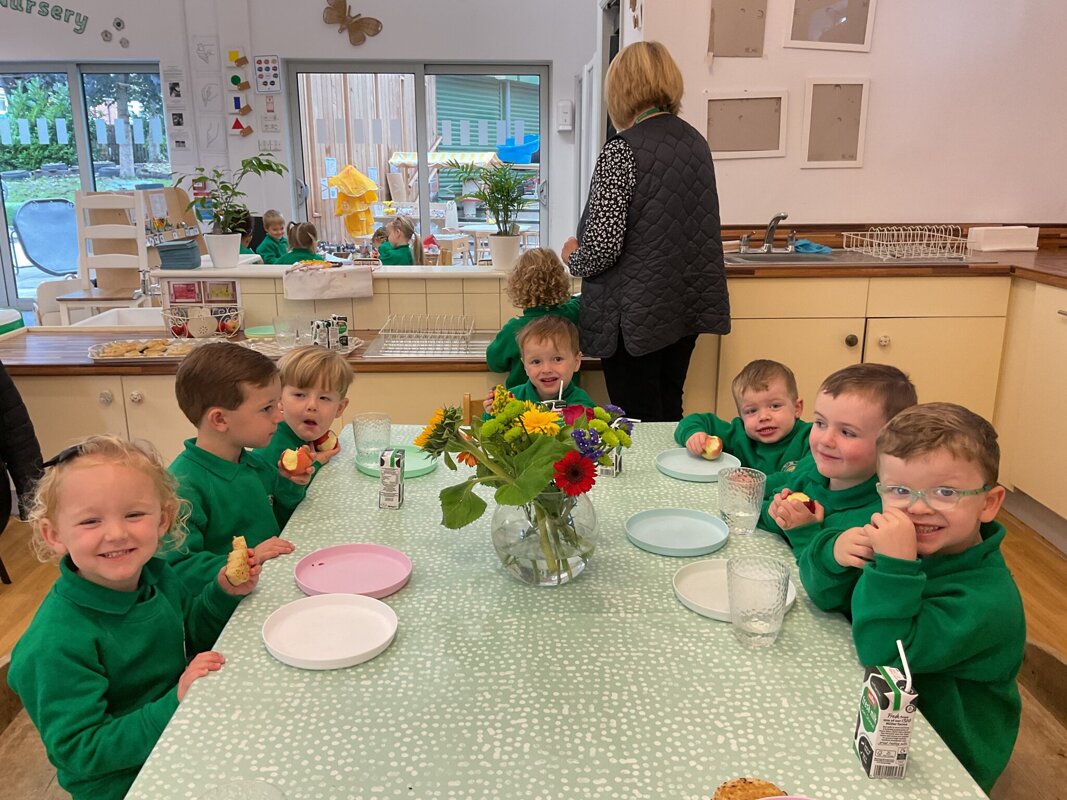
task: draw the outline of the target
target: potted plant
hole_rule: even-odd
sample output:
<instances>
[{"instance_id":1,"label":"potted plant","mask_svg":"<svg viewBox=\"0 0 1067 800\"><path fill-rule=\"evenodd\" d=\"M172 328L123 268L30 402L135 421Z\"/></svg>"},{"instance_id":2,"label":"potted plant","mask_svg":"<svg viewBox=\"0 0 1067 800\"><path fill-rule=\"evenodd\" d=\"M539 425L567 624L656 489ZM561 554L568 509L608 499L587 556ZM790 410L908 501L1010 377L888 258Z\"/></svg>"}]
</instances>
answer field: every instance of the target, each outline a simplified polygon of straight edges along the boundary
<instances>
[{"instance_id":1,"label":"potted plant","mask_svg":"<svg viewBox=\"0 0 1067 800\"><path fill-rule=\"evenodd\" d=\"M269 153L260 153L259 155L243 159L238 170L197 167L192 175L178 175L175 186L180 188L187 183L193 196L187 208L195 208L200 219L212 218L212 234L205 234L205 242L214 267L234 267L238 262L241 234L235 231L234 226L246 218L248 213L243 201L245 193L239 190L242 180L249 174L260 176L270 173L284 175L287 170L286 166Z\"/></svg>"},{"instance_id":2,"label":"potted plant","mask_svg":"<svg viewBox=\"0 0 1067 800\"><path fill-rule=\"evenodd\" d=\"M462 163L452 159L445 163L445 168L451 170L461 182L461 200L464 217L470 219L476 217L478 201L472 194L478 190L478 181L481 171L480 167L472 163Z\"/></svg>"},{"instance_id":3,"label":"potted plant","mask_svg":"<svg viewBox=\"0 0 1067 800\"><path fill-rule=\"evenodd\" d=\"M518 226L513 220L524 204L524 192L525 176L506 165L502 164L497 166L481 168L479 176L479 189L464 196L475 199L486 205L489 216L495 221L497 233L489 236L490 250L494 266L504 269L511 269L518 257L519 242Z\"/></svg>"}]
</instances>

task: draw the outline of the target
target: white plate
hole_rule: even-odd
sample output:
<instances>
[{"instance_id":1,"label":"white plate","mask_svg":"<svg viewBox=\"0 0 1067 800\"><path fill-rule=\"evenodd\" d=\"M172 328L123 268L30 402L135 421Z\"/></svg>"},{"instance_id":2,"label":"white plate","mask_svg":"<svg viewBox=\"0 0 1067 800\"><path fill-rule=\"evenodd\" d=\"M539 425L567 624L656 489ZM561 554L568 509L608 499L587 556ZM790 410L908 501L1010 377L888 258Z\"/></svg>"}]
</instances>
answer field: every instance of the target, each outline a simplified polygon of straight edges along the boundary
<instances>
[{"instance_id":1,"label":"white plate","mask_svg":"<svg viewBox=\"0 0 1067 800\"><path fill-rule=\"evenodd\" d=\"M692 563L681 568L674 574L673 583L676 596L681 603L692 611L710 618L730 623L731 617L728 588L727 563L728 559L718 558ZM796 590L791 579L787 588L786 605L786 612L792 607L796 599Z\"/></svg>"},{"instance_id":2,"label":"white plate","mask_svg":"<svg viewBox=\"0 0 1067 800\"><path fill-rule=\"evenodd\" d=\"M684 447L677 447L662 452L654 459L657 469L668 476L682 480L697 482L716 482L718 478L718 472L723 468L740 466L741 462L734 456L724 451L716 460L708 460L692 454Z\"/></svg>"},{"instance_id":3,"label":"white plate","mask_svg":"<svg viewBox=\"0 0 1067 800\"><path fill-rule=\"evenodd\" d=\"M626 535L637 547L659 555L682 557L706 555L722 548L728 540L728 526L719 518L705 512L687 509L668 508L647 510L631 516L624 524Z\"/></svg>"},{"instance_id":4,"label":"white plate","mask_svg":"<svg viewBox=\"0 0 1067 800\"><path fill-rule=\"evenodd\" d=\"M327 670L352 666L374 658L392 643L398 624L395 612L385 603L367 596L350 594L321 594L300 599L284 605L271 614L263 624L262 635L267 650L281 662L302 669Z\"/></svg>"}]
</instances>

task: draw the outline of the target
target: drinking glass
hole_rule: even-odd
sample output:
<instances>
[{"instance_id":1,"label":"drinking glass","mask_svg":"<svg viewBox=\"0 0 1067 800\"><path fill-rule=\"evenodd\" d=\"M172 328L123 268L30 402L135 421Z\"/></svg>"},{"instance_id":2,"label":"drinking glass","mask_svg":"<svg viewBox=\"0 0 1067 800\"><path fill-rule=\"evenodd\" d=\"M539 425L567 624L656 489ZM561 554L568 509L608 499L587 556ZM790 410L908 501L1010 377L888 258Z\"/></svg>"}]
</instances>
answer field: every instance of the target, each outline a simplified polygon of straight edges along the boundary
<instances>
[{"instance_id":1,"label":"drinking glass","mask_svg":"<svg viewBox=\"0 0 1067 800\"><path fill-rule=\"evenodd\" d=\"M313 344L312 329L312 320L309 318L298 318L294 320L294 326L296 339L295 343L299 346L307 346Z\"/></svg>"},{"instance_id":2,"label":"drinking glass","mask_svg":"<svg viewBox=\"0 0 1067 800\"><path fill-rule=\"evenodd\" d=\"M362 413L355 416L352 423L356 450L356 458L358 462L368 465L377 466L382 450L390 446L391 422L388 414L378 412Z\"/></svg>"},{"instance_id":3,"label":"drinking glass","mask_svg":"<svg viewBox=\"0 0 1067 800\"><path fill-rule=\"evenodd\" d=\"M720 516L727 523L730 535L745 535L753 533L761 510L766 480L766 475L761 471L744 467L729 467L720 470L718 474L718 489Z\"/></svg>"},{"instance_id":4,"label":"drinking glass","mask_svg":"<svg viewBox=\"0 0 1067 800\"><path fill-rule=\"evenodd\" d=\"M775 640L781 628L785 609L789 578L789 572L785 562L769 556L746 554L730 558L727 563L728 589L733 630L739 642L748 647L755 648L770 646Z\"/></svg>"},{"instance_id":5,"label":"drinking glass","mask_svg":"<svg viewBox=\"0 0 1067 800\"><path fill-rule=\"evenodd\" d=\"M287 349L295 346L297 339L297 321L291 318L279 317L274 317L273 321L274 335L276 343L282 348Z\"/></svg>"}]
</instances>

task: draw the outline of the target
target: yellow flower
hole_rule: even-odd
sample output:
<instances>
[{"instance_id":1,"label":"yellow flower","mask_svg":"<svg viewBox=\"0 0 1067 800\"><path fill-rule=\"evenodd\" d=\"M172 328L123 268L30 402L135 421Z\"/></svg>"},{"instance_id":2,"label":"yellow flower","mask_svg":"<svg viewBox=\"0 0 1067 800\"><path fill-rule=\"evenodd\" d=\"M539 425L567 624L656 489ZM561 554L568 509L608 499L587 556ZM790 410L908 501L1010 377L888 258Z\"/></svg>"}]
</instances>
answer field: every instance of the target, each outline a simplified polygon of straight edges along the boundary
<instances>
[{"instance_id":1,"label":"yellow flower","mask_svg":"<svg viewBox=\"0 0 1067 800\"><path fill-rule=\"evenodd\" d=\"M435 428L444 420L444 408L438 408L427 425L419 435L415 438L414 443L416 446L421 447L425 445L433 433Z\"/></svg>"},{"instance_id":2,"label":"yellow flower","mask_svg":"<svg viewBox=\"0 0 1067 800\"><path fill-rule=\"evenodd\" d=\"M560 418L557 412L543 410L535 406L525 411L519 418L526 431L531 434L542 434L548 436L555 436L560 430Z\"/></svg>"}]
</instances>

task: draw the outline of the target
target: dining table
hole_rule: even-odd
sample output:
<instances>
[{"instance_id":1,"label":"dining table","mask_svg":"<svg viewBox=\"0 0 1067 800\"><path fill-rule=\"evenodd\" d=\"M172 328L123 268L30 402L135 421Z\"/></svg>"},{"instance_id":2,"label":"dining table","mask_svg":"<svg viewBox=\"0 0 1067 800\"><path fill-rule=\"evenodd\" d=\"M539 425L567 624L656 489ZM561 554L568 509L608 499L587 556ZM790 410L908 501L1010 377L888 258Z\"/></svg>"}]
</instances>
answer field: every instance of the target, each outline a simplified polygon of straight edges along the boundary
<instances>
[{"instance_id":1,"label":"dining table","mask_svg":"<svg viewBox=\"0 0 1067 800\"><path fill-rule=\"evenodd\" d=\"M242 601L216 643L226 662L220 670L194 682L146 762L127 797L139 799L262 797L243 788L262 787L290 800L366 800L450 798L633 798L705 800L726 780L747 775L773 782L788 793L823 800L889 800L986 797L920 713L916 716L905 778L870 779L852 747L864 676L845 617L816 609L801 586L793 554L782 537L766 532L731 536L719 551L695 557L663 556L638 548L626 537L625 522L640 511L674 508L718 512L716 483L679 480L657 470L656 456L674 447L673 423L638 423L618 474L598 477L589 495L598 517L599 541L586 569L563 586L540 588L524 584L505 571L490 542L491 492L478 488L489 507L479 519L459 531L441 526L439 491L468 477L469 467L439 464L428 474L407 479L402 507L378 509L379 479L356 470L351 427L340 432L341 452L320 470L283 532L296 552L265 562L256 591ZM376 543L398 549L411 558L411 580L383 601L397 614L397 632L390 646L371 660L344 669L312 670L289 667L268 653L261 634L265 619L280 607L304 597L294 578L294 565L314 550L344 543ZM729 624L693 612L676 598L672 578L683 565L749 553L775 556L787 563L798 596L772 646L753 650L739 643ZM393 425L390 438L395 446L412 442L421 427Z\"/></svg>"}]
</instances>

